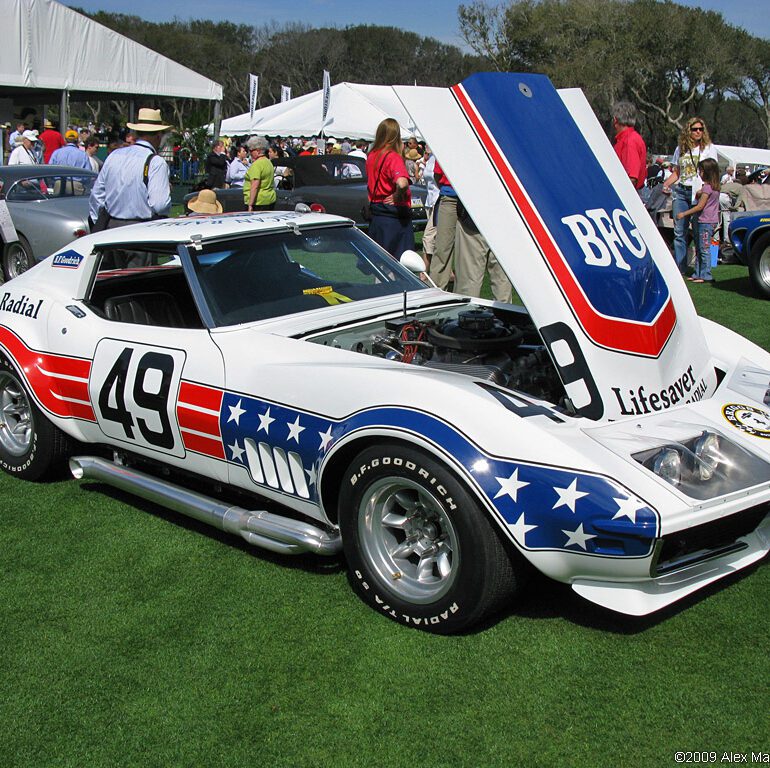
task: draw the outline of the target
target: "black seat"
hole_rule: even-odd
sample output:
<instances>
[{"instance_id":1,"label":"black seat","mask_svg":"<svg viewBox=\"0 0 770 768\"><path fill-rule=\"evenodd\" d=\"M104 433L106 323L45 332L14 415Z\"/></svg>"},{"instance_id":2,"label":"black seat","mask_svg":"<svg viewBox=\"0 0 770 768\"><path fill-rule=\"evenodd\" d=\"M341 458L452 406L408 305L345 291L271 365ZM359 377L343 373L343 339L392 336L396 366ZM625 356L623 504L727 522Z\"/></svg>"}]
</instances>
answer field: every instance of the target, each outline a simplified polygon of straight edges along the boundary
<instances>
[{"instance_id":1,"label":"black seat","mask_svg":"<svg viewBox=\"0 0 770 768\"><path fill-rule=\"evenodd\" d=\"M185 324L180 308L172 295L166 292L147 292L110 297L105 300L104 311L107 318L114 321L154 326L183 328Z\"/></svg>"}]
</instances>

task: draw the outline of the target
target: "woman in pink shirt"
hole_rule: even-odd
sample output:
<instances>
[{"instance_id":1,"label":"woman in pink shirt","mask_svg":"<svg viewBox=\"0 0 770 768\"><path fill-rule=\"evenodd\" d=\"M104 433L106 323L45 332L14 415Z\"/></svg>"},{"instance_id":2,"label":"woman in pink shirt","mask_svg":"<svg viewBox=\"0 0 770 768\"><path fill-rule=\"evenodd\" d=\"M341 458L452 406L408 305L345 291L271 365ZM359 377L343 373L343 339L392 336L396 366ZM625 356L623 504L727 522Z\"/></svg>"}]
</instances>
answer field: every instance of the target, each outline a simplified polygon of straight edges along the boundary
<instances>
[{"instance_id":1,"label":"woman in pink shirt","mask_svg":"<svg viewBox=\"0 0 770 768\"><path fill-rule=\"evenodd\" d=\"M715 160L708 158L699 162L697 166L698 174L703 184L697 194L697 203L691 208L677 214L677 218L681 220L690 215L697 215L697 236L696 240L697 250L695 274L687 279L696 283L712 282L710 247L714 230L718 224L720 213L719 201L720 187L720 176L718 164Z\"/></svg>"},{"instance_id":2,"label":"woman in pink shirt","mask_svg":"<svg viewBox=\"0 0 770 768\"><path fill-rule=\"evenodd\" d=\"M408 174L403 156L403 146L399 124L394 118L386 118L378 126L373 147L367 158L366 163L368 194L372 216L367 234L397 260L405 250L414 250L414 236L411 213L411 197Z\"/></svg>"}]
</instances>

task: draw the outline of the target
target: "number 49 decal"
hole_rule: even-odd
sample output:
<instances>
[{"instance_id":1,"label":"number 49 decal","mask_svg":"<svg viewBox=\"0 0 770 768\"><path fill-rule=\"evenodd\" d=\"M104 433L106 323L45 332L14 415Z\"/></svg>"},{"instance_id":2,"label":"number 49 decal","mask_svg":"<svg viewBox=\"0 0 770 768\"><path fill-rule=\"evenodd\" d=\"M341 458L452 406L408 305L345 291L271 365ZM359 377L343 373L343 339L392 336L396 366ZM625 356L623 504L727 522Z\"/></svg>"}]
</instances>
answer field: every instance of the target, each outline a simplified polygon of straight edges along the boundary
<instances>
[{"instance_id":1,"label":"number 49 decal","mask_svg":"<svg viewBox=\"0 0 770 768\"><path fill-rule=\"evenodd\" d=\"M185 453L178 426L175 407L180 378L185 359L185 351L106 339L97 346L90 380L91 396L99 425L104 434L118 441L157 449L181 457Z\"/></svg>"}]
</instances>

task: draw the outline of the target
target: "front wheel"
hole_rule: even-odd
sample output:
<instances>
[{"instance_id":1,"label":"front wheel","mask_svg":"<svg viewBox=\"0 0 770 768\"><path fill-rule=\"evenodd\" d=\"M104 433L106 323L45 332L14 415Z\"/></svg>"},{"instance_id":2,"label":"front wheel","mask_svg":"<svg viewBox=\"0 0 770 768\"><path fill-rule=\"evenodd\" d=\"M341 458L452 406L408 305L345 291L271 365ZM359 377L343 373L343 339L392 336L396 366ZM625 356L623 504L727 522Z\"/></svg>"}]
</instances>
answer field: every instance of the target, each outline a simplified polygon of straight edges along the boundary
<instances>
[{"instance_id":1,"label":"front wheel","mask_svg":"<svg viewBox=\"0 0 770 768\"><path fill-rule=\"evenodd\" d=\"M751 256L749 260L749 272L751 281L755 291L761 298L770 299L770 231L758 239L751 251Z\"/></svg>"},{"instance_id":2,"label":"front wheel","mask_svg":"<svg viewBox=\"0 0 770 768\"><path fill-rule=\"evenodd\" d=\"M515 592L518 580L511 560L503 547L498 534L470 494L448 469L420 451L394 444L367 449L358 455L345 473L340 496L339 518L344 548L354 587L363 600L395 621L435 633L447 634L464 630L489 615Z\"/></svg>"},{"instance_id":3,"label":"front wheel","mask_svg":"<svg viewBox=\"0 0 770 768\"><path fill-rule=\"evenodd\" d=\"M4 248L3 257L3 269L6 280L10 280L26 271L36 263L32 250L28 241L20 234L18 241L6 244Z\"/></svg>"},{"instance_id":4,"label":"front wheel","mask_svg":"<svg viewBox=\"0 0 770 768\"><path fill-rule=\"evenodd\" d=\"M37 480L50 472L68 455L68 443L66 436L45 417L29 395L22 380L8 361L0 357L0 468L11 475L29 480Z\"/></svg>"}]
</instances>

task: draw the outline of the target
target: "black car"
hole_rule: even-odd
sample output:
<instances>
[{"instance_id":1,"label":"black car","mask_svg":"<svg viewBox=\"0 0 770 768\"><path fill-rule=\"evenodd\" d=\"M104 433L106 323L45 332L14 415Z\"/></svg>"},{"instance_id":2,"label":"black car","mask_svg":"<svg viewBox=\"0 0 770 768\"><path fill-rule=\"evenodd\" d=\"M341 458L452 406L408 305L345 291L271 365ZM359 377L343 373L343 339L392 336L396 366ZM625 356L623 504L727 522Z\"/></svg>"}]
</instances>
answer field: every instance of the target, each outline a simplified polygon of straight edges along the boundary
<instances>
[{"instance_id":1,"label":"black car","mask_svg":"<svg viewBox=\"0 0 770 768\"><path fill-rule=\"evenodd\" d=\"M297 203L304 203L317 212L324 212L351 218L360 228L367 228L369 223L363 219L362 210L367 200L366 162L363 158L347 155L315 155L279 159L273 160L278 180L276 210L294 210ZM215 189L217 197L226 213L246 210L242 187L235 187L227 189ZM412 186L412 215L416 228L424 228L426 221L425 199L426 195L425 187ZM184 197L185 207L188 213L187 202L198 194L192 193Z\"/></svg>"}]
</instances>

